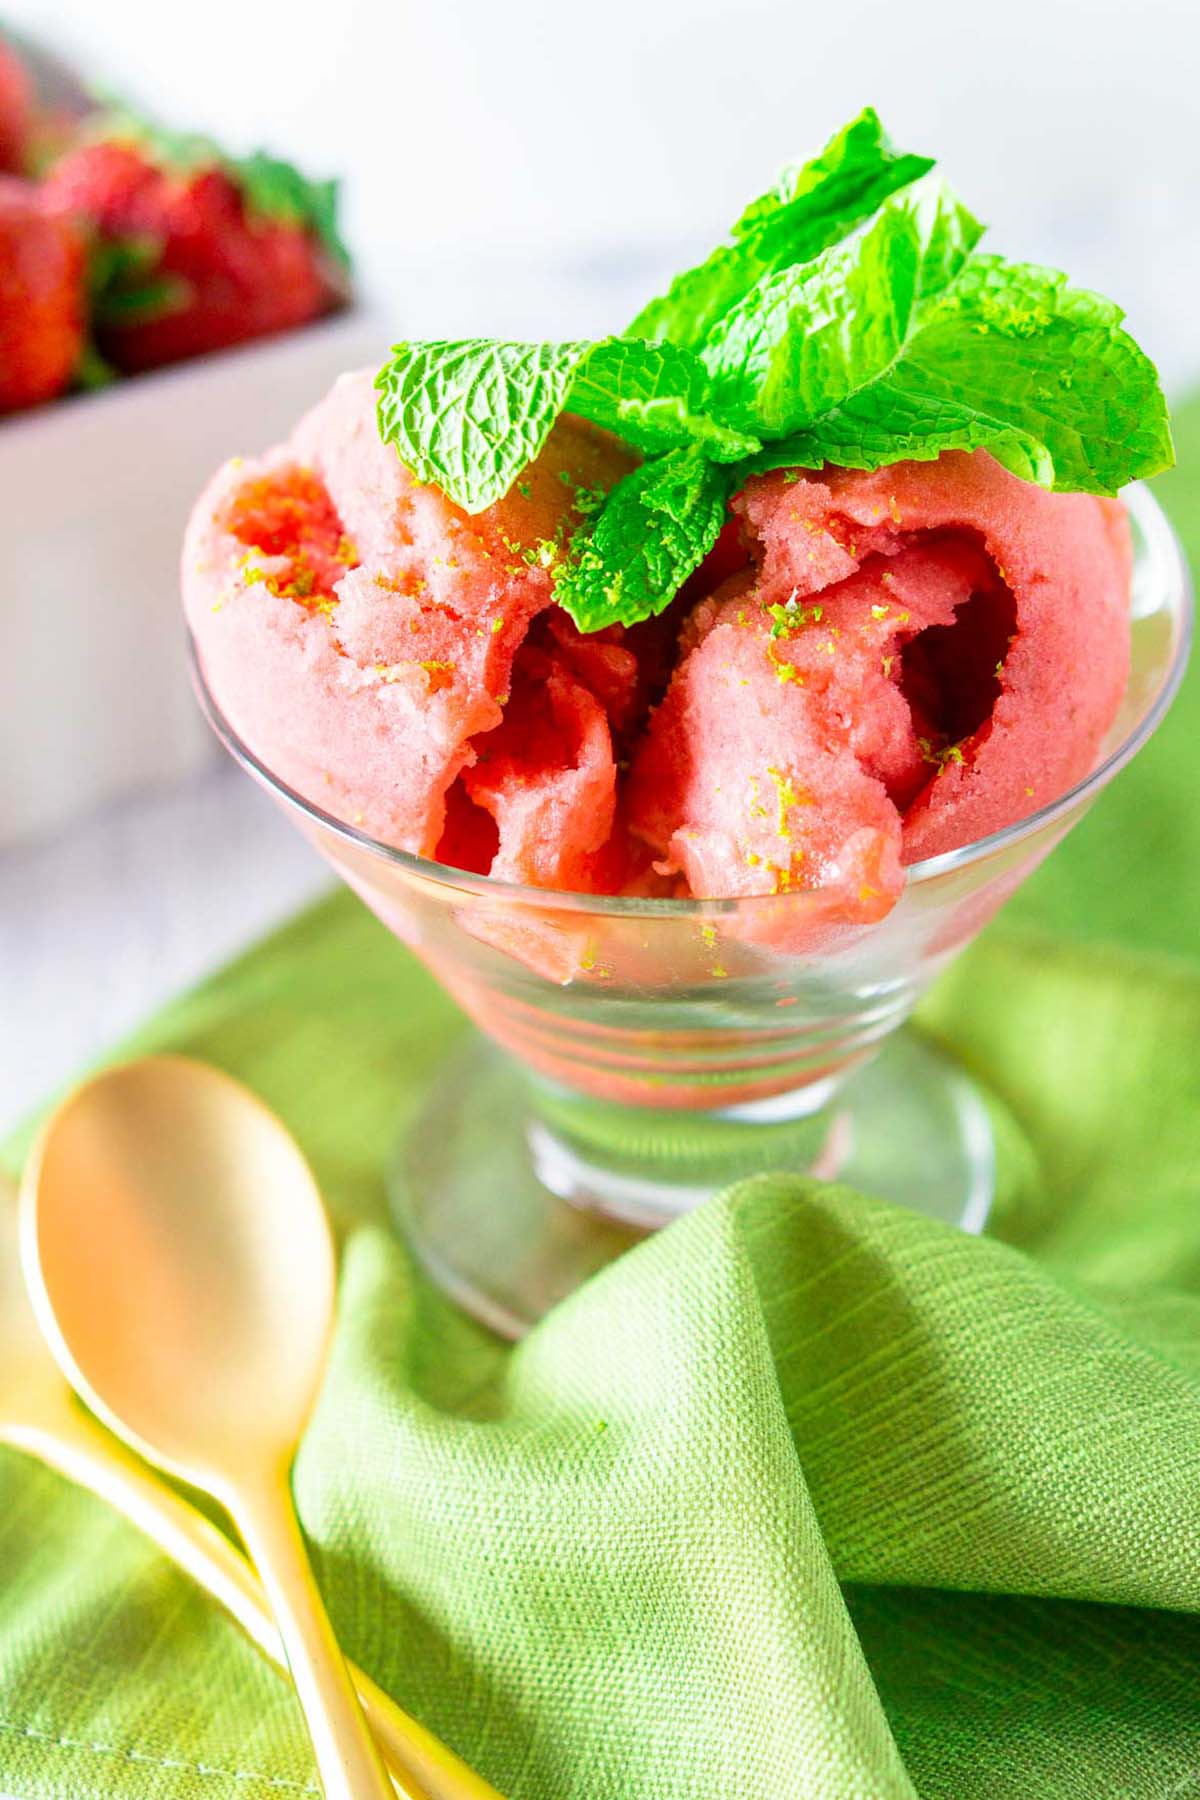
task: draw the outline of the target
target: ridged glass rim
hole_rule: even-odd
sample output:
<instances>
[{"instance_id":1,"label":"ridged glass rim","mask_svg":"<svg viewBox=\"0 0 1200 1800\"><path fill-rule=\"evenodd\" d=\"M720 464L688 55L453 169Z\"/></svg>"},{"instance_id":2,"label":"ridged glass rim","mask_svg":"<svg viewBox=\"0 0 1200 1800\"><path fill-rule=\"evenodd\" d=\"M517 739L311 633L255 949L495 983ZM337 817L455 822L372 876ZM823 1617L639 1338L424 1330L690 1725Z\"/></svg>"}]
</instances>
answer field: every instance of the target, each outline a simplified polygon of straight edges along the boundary
<instances>
[{"instance_id":1,"label":"ridged glass rim","mask_svg":"<svg viewBox=\"0 0 1200 1800\"><path fill-rule=\"evenodd\" d=\"M384 843L314 804L282 781L241 739L220 711L208 687L193 632L188 627L187 638L192 681L205 718L234 760L290 809L353 846L421 880L483 899L502 899L528 906L606 916L701 917L726 914L757 906L783 907L802 903L814 890L706 899L597 895L505 882L445 865ZM1135 727L1084 779L1021 820L967 844L910 865L905 869L905 887L917 886L967 866L1042 830L1084 803L1128 763L1154 733L1178 692L1188 661L1193 625L1192 585L1183 549L1161 506L1141 483L1134 483L1120 495L1143 537L1152 585L1161 585L1174 600L1166 611L1175 628L1174 654L1161 682Z\"/></svg>"}]
</instances>

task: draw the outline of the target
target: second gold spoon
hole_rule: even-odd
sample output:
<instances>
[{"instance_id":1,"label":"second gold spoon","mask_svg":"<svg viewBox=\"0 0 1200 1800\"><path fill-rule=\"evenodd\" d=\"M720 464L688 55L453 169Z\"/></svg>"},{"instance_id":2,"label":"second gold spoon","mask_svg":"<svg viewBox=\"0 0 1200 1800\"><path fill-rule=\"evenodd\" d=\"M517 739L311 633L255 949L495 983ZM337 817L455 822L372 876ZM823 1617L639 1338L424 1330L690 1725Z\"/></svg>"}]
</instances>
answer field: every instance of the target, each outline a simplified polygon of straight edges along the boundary
<instances>
[{"instance_id":1,"label":"second gold spoon","mask_svg":"<svg viewBox=\"0 0 1200 1800\"><path fill-rule=\"evenodd\" d=\"M50 1354L25 1293L17 1256L17 1193L0 1172L0 1442L32 1456L118 1511L222 1606L269 1661L286 1673L284 1650L256 1574L239 1550L194 1506L80 1407ZM502 1800L495 1789L390 1698L370 1677L350 1664L354 1684L397 1790L408 1800Z\"/></svg>"},{"instance_id":2,"label":"second gold spoon","mask_svg":"<svg viewBox=\"0 0 1200 1800\"><path fill-rule=\"evenodd\" d=\"M267 1591L311 1733L319 1772L329 1800L381 1800L392 1791L316 1589L290 1502L289 1466L321 1381L332 1322L335 1261L327 1221L307 1164L279 1122L241 1086L212 1068L164 1056L113 1069L77 1090L50 1119L31 1157L22 1191L22 1245L26 1275L41 1327L77 1393L143 1456L219 1499L238 1525Z\"/></svg>"}]
</instances>

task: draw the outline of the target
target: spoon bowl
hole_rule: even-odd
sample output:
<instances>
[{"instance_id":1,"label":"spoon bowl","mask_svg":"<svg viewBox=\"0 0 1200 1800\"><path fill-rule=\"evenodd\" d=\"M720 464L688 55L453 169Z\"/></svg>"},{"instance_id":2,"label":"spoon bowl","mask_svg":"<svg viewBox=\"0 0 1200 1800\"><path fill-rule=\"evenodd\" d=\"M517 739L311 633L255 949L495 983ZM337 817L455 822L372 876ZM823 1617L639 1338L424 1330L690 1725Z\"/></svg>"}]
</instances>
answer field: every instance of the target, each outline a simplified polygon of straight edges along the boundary
<instances>
[{"instance_id":1,"label":"spoon bowl","mask_svg":"<svg viewBox=\"0 0 1200 1800\"><path fill-rule=\"evenodd\" d=\"M20 1271L17 1192L0 1170L0 1442L32 1456L117 1510L226 1609L269 1662L286 1672L285 1653L257 1577L241 1552L208 1518L93 1419L80 1406L42 1335ZM361 1670L350 1671L400 1795L417 1800L501 1800L496 1791L425 1728L409 1716Z\"/></svg>"},{"instance_id":2,"label":"spoon bowl","mask_svg":"<svg viewBox=\"0 0 1200 1800\"><path fill-rule=\"evenodd\" d=\"M84 1085L66 1100L36 1151L28 1180L39 1198L25 1219L37 1242L26 1246L30 1286L47 1334L72 1368L72 1383L98 1414L169 1472L217 1492L247 1454L289 1459L316 1399L333 1326L335 1253L319 1190L297 1146L267 1108L223 1072L182 1058L163 1056L123 1065Z\"/></svg>"},{"instance_id":3,"label":"spoon bowl","mask_svg":"<svg viewBox=\"0 0 1200 1800\"><path fill-rule=\"evenodd\" d=\"M209 1067L178 1057L157 1057L113 1068L82 1086L52 1115L31 1155L22 1189L22 1250L27 1284L41 1329L73 1387L114 1431L151 1462L219 1498L239 1529L275 1614L328 1800L390 1800L391 1787L324 1610L292 1507L288 1472L322 1380L333 1323L336 1256L314 1176L280 1121L239 1083Z\"/></svg>"}]
</instances>

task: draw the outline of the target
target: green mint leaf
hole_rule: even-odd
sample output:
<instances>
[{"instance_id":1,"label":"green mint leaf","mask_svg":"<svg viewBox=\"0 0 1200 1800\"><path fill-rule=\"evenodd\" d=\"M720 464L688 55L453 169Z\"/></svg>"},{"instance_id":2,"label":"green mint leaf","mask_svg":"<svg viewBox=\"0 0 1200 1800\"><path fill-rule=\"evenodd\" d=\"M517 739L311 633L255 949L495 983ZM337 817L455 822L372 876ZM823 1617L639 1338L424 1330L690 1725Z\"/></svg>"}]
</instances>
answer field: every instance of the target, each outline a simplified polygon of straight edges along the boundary
<instances>
[{"instance_id":1,"label":"green mint leaf","mask_svg":"<svg viewBox=\"0 0 1200 1800\"><path fill-rule=\"evenodd\" d=\"M811 259L762 278L718 323L700 352L712 378L713 401L735 421L769 439L803 427L885 373L901 357L930 303L962 270L983 230L938 177L928 175L887 198L867 222Z\"/></svg>"},{"instance_id":2,"label":"green mint leaf","mask_svg":"<svg viewBox=\"0 0 1200 1800\"><path fill-rule=\"evenodd\" d=\"M533 344L486 340L398 343L376 378L378 423L382 441L393 444L401 460L421 481L436 484L469 513L481 512L501 498L540 451L566 401L575 369L590 348L586 343Z\"/></svg>"},{"instance_id":3,"label":"green mint leaf","mask_svg":"<svg viewBox=\"0 0 1200 1800\"><path fill-rule=\"evenodd\" d=\"M710 380L702 362L692 352L669 343L652 343L630 338L611 338L594 345L576 369L567 401L568 409L617 434L647 454L694 444L700 446L713 461L735 461L755 452L760 440L720 422L708 409Z\"/></svg>"},{"instance_id":4,"label":"green mint leaf","mask_svg":"<svg viewBox=\"0 0 1200 1800\"><path fill-rule=\"evenodd\" d=\"M377 378L379 427L383 440L394 444L402 461L423 480L434 482L470 512L479 512L501 497L540 451L558 414L567 409L617 434L647 455L696 445L714 462L741 461L759 449L760 438L714 419L707 405L709 377L698 357L673 345L609 338L599 343L527 344L488 340L399 344Z\"/></svg>"},{"instance_id":5,"label":"green mint leaf","mask_svg":"<svg viewBox=\"0 0 1200 1800\"><path fill-rule=\"evenodd\" d=\"M632 624L663 611L715 542L725 518L734 480L729 468L710 461L698 447L673 449L642 464L613 488L596 517L574 535L567 561L555 576L555 597L583 632L595 631L615 623Z\"/></svg>"},{"instance_id":6,"label":"green mint leaf","mask_svg":"<svg viewBox=\"0 0 1200 1800\"><path fill-rule=\"evenodd\" d=\"M1115 304L1085 290L1072 289L1059 272L978 255L929 311L924 323L894 367L801 431L768 447L745 466L746 472L781 466L820 467L825 462L870 470L902 459L933 460L944 450L985 448L1015 475L1055 490L1115 494L1127 481L1160 472L1174 460L1166 407L1153 364L1120 326L1124 315Z\"/></svg>"},{"instance_id":7,"label":"green mint leaf","mask_svg":"<svg viewBox=\"0 0 1200 1800\"><path fill-rule=\"evenodd\" d=\"M984 446L1017 475L1052 487L1106 493L1170 463L1166 410L1153 367L1122 329L1119 309L1094 295L1071 290L1056 273L977 254L982 227L922 158L895 151L869 108L809 161L787 169L774 187L744 210L728 242L641 312L627 334L595 344L436 343L399 345L378 378L380 431L409 467L473 512L495 503L540 451L558 414L568 409L623 437L647 459L584 518L555 574L559 597L584 630L643 618L664 607L716 537L733 484L760 469L833 463L865 468Z\"/></svg>"},{"instance_id":8,"label":"green mint leaf","mask_svg":"<svg viewBox=\"0 0 1200 1800\"><path fill-rule=\"evenodd\" d=\"M667 293L644 308L630 326L628 334L700 348L725 312L766 275L809 260L837 242L878 209L885 199L927 173L934 166L930 158L899 153L892 147L874 110L868 108L833 138L816 158L786 168L773 188L747 207L731 231L732 242L719 247L702 263L676 278Z\"/></svg>"}]
</instances>

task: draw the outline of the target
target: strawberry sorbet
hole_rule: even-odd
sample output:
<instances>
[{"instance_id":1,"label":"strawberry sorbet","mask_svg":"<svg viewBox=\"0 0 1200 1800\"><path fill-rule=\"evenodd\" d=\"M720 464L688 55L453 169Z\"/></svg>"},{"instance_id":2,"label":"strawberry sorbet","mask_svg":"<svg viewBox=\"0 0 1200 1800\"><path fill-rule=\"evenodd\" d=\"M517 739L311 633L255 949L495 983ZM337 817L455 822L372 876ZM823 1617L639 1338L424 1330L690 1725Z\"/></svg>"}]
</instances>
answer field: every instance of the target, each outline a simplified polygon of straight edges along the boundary
<instances>
[{"instance_id":1,"label":"strawberry sorbet","mask_svg":"<svg viewBox=\"0 0 1200 1800\"><path fill-rule=\"evenodd\" d=\"M904 866L1009 826L1087 774L1114 717L1127 675L1131 543L1118 502L1044 490L1005 471L983 451L877 471L775 472L748 481L711 556L656 619L584 635L554 601L553 568L578 520L637 460L617 439L566 415L506 498L473 517L410 474L378 434L371 376L344 377L280 449L222 468L195 508L184 553L184 601L209 686L226 719L263 763L305 798L390 845L474 871L543 888L710 897L820 889L848 922L880 918L899 896Z\"/></svg>"}]
</instances>

